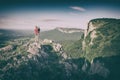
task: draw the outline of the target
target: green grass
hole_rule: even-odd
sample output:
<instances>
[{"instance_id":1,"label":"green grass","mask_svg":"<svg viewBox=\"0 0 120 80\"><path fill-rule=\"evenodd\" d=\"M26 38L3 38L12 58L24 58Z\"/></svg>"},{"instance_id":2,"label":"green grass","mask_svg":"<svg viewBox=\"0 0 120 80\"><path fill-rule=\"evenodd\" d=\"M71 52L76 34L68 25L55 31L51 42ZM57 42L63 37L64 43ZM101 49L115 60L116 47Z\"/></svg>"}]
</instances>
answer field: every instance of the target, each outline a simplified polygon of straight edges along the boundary
<instances>
[{"instance_id":1,"label":"green grass","mask_svg":"<svg viewBox=\"0 0 120 80\"><path fill-rule=\"evenodd\" d=\"M79 58L83 56L82 47L82 40L77 40L79 41L63 41L62 43L64 51L68 54L67 55L74 59L75 59Z\"/></svg>"}]
</instances>

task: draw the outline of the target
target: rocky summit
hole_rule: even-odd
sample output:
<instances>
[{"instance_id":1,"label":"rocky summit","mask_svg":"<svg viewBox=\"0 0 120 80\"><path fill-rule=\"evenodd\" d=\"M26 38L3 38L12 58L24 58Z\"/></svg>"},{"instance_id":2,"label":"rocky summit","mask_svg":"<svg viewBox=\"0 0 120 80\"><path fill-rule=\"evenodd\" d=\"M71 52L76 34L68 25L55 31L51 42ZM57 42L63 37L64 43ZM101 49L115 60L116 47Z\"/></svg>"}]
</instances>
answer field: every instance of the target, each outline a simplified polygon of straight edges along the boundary
<instances>
[{"instance_id":1,"label":"rocky summit","mask_svg":"<svg viewBox=\"0 0 120 80\"><path fill-rule=\"evenodd\" d=\"M22 39L17 39L9 42L10 45L6 46L2 48L0 48L0 59L1 57L0 64L0 79L3 80L22 80L37 80L41 79L48 80L54 80L58 78L59 76L60 80L61 80L69 78L71 75L72 77L72 72L71 72L74 68L76 71L74 72L77 72L77 65L72 63L71 61L66 61L67 57L67 54L63 51L62 46L61 44L54 42L51 43L45 42L47 40L40 41L40 44L36 45L36 42L35 44L34 39L24 38L25 39L20 38ZM62 74L64 75L61 75Z\"/></svg>"}]
</instances>

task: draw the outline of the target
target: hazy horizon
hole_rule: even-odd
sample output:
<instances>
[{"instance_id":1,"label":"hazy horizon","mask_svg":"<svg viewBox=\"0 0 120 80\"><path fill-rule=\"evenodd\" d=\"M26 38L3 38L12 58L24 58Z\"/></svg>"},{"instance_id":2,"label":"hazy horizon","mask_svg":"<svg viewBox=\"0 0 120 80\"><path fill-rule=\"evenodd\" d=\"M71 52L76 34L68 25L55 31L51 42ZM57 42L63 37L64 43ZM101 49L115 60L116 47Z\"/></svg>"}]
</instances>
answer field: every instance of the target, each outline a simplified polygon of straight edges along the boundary
<instances>
[{"instance_id":1,"label":"hazy horizon","mask_svg":"<svg viewBox=\"0 0 120 80\"><path fill-rule=\"evenodd\" d=\"M57 27L73 28L86 29L89 21L90 20L97 18L115 18L120 19L120 13L119 8L120 8L119 4L117 0L109 0L103 1L105 0L100 1L96 0L92 0L94 1L92 2L89 0L84 1L82 0L69 0L62 1L64 0L58 0L58 2L54 0L50 1L41 1L35 2L32 0L28 2L30 3L29 5L27 1L22 3L18 2L17 2L14 0L12 0L14 1L7 4L9 5L4 4L0 5L2 7L0 11L0 29L23 29L30 30L34 29L34 25L35 27L36 25L42 29L42 30L46 30L53 29Z\"/></svg>"}]
</instances>

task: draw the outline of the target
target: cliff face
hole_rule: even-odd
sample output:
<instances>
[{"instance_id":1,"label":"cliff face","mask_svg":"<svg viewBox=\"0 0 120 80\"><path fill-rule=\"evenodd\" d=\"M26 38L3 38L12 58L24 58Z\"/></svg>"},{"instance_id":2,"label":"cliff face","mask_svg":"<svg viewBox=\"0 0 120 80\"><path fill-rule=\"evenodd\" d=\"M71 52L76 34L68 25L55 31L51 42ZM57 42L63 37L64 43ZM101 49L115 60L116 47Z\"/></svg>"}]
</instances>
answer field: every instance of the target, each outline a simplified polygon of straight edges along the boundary
<instances>
[{"instance_id":1,"label":"cliff face","mask_svg":"<svg viewBox=\"0 0 120 80\"><path fill-rule=\"evenodd\" d=\"M84 47L82 47L85 52L86 57L90 60L91 60L95 57L103 57L107 56L120 55L120 42L119 44L120 38L120 20L118 19L93 19L95 20L91 20L88 24L88 27L84 34L83 46Z\"/></svg>"},{"instance_id":2,"label":"cliff face","mask_svg":"<svg viewBox=\"0 0 120 80\"><path fill-rule=\"evenodd\" d=\"M119 70L120 64L120 33L120 19L107 19L101 18L103 19L96 19L92 20L88 23L88 27L84 34L84 38L82 44L83 53L86 60L90 61L89 62L85 61L83 66L82 69L85 72L91 77L93 77L93 79L103 80L118 80L120 78L118 74L120 74L120 68ZM103 79L100 77L98 76L101 76L105 78Z\"/></svg>"}]
</instances>

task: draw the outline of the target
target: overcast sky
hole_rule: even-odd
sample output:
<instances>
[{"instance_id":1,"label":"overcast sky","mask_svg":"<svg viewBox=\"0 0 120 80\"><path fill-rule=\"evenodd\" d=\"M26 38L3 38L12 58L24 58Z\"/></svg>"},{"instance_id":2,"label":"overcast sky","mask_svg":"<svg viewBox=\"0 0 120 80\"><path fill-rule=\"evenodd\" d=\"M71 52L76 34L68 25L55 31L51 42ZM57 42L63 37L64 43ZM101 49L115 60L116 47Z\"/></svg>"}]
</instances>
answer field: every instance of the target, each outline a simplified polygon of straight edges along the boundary
<instances>
[{"instance_id":1,"label":"overcast sky","mask_svg":"<svg viewBox=\"0 0 120 80\"><path fill-rule=\"evenodd\" d=\"M88 21L95 18L116 18L120 19L120 1L118 0L38 0L25 0L27 1L21 0L5 0L0 3L0 29L33 29L36 25L40 27L43 30L54 29L52 28L59 27L66 27L79 28L86 29Z\"/></svg>"}]
</instances>

